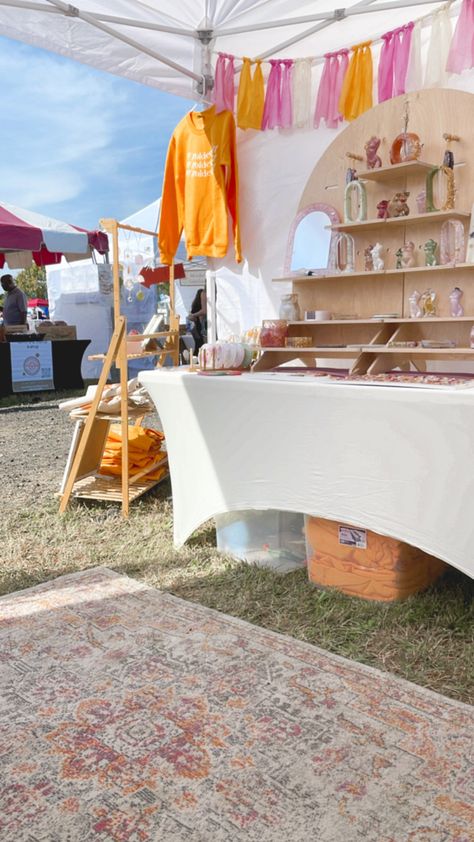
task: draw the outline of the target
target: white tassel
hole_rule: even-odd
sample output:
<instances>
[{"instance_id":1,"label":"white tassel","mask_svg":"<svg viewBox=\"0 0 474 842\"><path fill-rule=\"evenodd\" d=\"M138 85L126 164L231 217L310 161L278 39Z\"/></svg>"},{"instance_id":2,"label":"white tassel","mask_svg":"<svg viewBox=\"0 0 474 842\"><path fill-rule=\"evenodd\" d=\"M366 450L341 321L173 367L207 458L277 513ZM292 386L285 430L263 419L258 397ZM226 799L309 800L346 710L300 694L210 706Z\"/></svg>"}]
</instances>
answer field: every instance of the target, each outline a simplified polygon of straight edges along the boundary
<instances>
[{"instance_id":1,"label":"white tassel","mask_svg":"<svg viewBox=\"0 0 474 842\"><path fill-rule=\"evenodd\" d=\"M405 85L406 92L422 89L423 81L421 55L421 24L418 20L413 28L408 66Z\"/></svg>"},{"instance_id":2,"label":"white tassel","mask_svg":"<svg viewBox=\"0 0 474 842\"><path fill-rule=\"evenodd\" d=\"M311 112L312 108L311 93L312 82L311 73L312 60L308 58L296 60L293 67L293 126L300 128L306 128L310 126L311 122Z\"/></svg>"},{"instance_id":3,"label":"white tassel","mask_svg":"<svg viewBox=\"0 0 474 842\"><path fill-rule=\"evenodd\" d=\"M448 8L446 7L433 15L433 20L425 73L424 87L437 87L441 86L446 82L448 75L445 70L452 37L452 28Z\"/></svg>"}]
</instances>

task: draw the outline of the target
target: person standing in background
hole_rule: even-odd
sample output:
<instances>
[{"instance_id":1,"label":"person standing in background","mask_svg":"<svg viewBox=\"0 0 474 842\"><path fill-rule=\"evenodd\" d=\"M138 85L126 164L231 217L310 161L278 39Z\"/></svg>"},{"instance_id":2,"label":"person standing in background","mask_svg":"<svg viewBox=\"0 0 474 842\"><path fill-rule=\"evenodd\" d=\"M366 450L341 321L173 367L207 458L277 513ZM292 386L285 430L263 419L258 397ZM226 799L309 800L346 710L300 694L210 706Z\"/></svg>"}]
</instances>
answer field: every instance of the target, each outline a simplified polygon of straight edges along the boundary
<instances>
[{"instance_id":1,"label":"person standing in background","mask_svg":"<svg viewBox=\"0 0 474 842\"><path fill-rule=\"evenodd\" d=\"M0 282L3 289L6 293L3 308L3 321L5 326L20 325L25 325L27 322L27 299L25 295L19 287L15 283L12 275L6 274L1 277Z\"/></svg>"},{"instance_id":2,"label":"person standing in background","mask_svg":"<svg viewBox=\"0 0 474 842\"><path fill-rule=\"evenodd\" d=\"M199 348L207 341L207 302L205 290L201 287L197 292L191 306L191 311L188 315L188 319L193 323L193 327L191 331L195 344L194 354L197 355Z\"/></svg>"}]
</instances>

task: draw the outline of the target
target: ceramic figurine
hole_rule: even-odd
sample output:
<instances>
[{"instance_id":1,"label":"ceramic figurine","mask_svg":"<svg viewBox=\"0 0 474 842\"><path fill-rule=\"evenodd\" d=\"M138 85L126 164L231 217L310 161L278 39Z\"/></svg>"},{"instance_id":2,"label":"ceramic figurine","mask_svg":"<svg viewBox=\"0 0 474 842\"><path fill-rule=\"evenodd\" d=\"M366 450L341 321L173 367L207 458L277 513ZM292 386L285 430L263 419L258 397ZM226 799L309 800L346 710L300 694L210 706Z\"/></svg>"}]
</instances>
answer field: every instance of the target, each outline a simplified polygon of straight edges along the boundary
<instances>
[{"instance_id":1,"label":"ceramic figurine","mask_svg":"<svg viewBox=\"0 0 474 842\"><path fill-rule=\"evenodd\" d=\"M464 309L460 302L463 292L459 287L454 287L449 296L450 304L450 313L452 317L460 317L464 315Z\"/></svg>"},{"instance_id":2,"label":"ceramic figurine","mask_svg":"<svg viewBox=\"0 0 474 842\"><path fill-rule=\"evenodd\" d=\"M373 266L373 261L372 254L373 244L371 244L364 249L364 267L365 271L373 271L374 267Z\"/></svg>"},{"instance_id":3,"label":"ceramic figurine","mask_svg":"<svg viewBox=\"0 0 474 842\"><path fill-rule=\"evenodd\" d=\"M434 266L438 265L436 253L438 245L437 242L430 238L424 245L425 257L425 266Z\"/></svg>"},{"instance_id":4,"label":"ceramic figurine","mask_svg":"<svg viewBox=\"0 0 474 842\"><path fill-rule=\"evenodd\" d=\"M298 297L298 293L289 293L281 296L279 311L279 316L280 320L295 321L299 321L301 317Z\"/></svg>"},{"instance_id":5,"label":"ceramic figurine","mask_svg":"<svg viewBox=\"0 0 474 842\"><path fill-rule=\"evenodd\" d=\"M344 202L344 222L363 221L367 219L367 195L365 185L357 179L347 182L345 189ZM355 220L352 214L353 197L355 193L356 215Z\"/></svg>"},{"instance_id":6,"label":"ceramic figurine","mask_svg":"<svg viewBox=\"0 0 474 842\"><path fill-rule=\"evenodd\" d=\"M448 264L455 265L463 261L465 253L465 243L464 224L459 220L449 219L441 226L440 249L440 263L444 265Z\"/></svg>"},{"instance_id":7,"label":"ceramic figurine","mask_svg":"<svg viewBox=\"0 0 474 842\"><path fill-rule=\"evenodd\" d=\"M410 318L422 318L422 310L420 304L421 294L418 290L414 290L409 299L409 304Z\"/></svg>"},{"instance_id":8,"label":"ceramic figurine","mask_svg":"<svg viewBox=\"0 0 474 842\"><path fill-rule=\"evenodd\" d=\"M373 265L374 271L380 272L384 270L384 261L381 255L382 248L382 244L376 243L372 249L371 253L372 255Z\"/></svg>"},{"instance_id":9,"label":"ceramic figurine","mask_svg":"<svg viewBox=\"0 0 474 842\"><path fill-rule=\"evenodd\" d=\"M472 205L470 221L469 228L469 235L466 254L466 262L470 264L474 263L474 205Z\"/></svg>"},{"instance_id":10,"label":"ceramic figurine","mask_svg":"<svg viewBox=\"0 0 474 842\"><path fill-rule=\"evenodd\" d=\"M420 215L426 213L426 191L424 190L417 194L416 199L417 211Z\"/></svg>"},{"instance_id":11,"label":"ceramic figurine","mask_svg":"<svg viewBox=\"0 0 474 842\"><path fill-rule=\"evenodd\" d=\"M455 195L456 191L455 187L454 170L448 166L434 167L426 177L426 208L427 212L433 212L451 210L455 208ZM440 208L436 207L434 201L434 178L439 172L446 178L446 197L444 202Z\"/></svg>"},{"instance_id":12,"label":"ceramic figurine","mask_svg":"<svg viewBox=\"0 0 474 842\"><path fill-rule=\"evenodd\" d=\"M406 162L416 160L420 157L423 146L418 135L414 133L404 132L397 136L393 142L390 151L390 160L391 164L397 164Z\"/></svg>"},{"instance_id":13,"label":"ceramic figurine","mask_svg":"<svg viewBox=\"0 0 474 842\"><path fill-rule=\"evenodd\" d=\"M402 259L403 251L401 247L395 252L396 260L396 269L401 269L402 267Z\"/></svg>"},{"instance_id":14,"label":"ceramic figurine","mask_svg":"<svg viewBox=\"0 0 474 842\"><path fill-rule=\"evenodd\" d=\"M427 289L421 297L421 305L423 313L423 317L432 317L436 316L436 293L431 289Z\"/></svg>"},{"instance_id":15,"label":"ceramic figurine","mask_svg":"<svg viewBox=\"0 0 474 842\"><path fill-rule=\"evenodd\" d=\"M352 168L348 168L346 171L346 177L345 181L346 185L352 181L356 180L357 178L357 174L356 170Z\"/></svg>"},{"instance_id":16,"label":"ceramic figurine","mask_svg":"<svg viewBox=\"0 0 474 842\"><path fill-rule=\"evenodd\" d=\"M347 273L355 272L355 245L353 237L351 235L344 233L338 233L335 241L336 271Z\"/></svg>"},{"instance_id":17,"label":"ceramic figurine","mask_svg":"<svg viewBox=\"0 0 474 842\"><path fill-rule=\"evenodd\" d=\"M415 249L415 245L413 241L408 242L403 244L401 248L402 256L401 262L402 268L412 268L416 266Z\"/></svg>"},{"instance_id":18,"label":"ceramic figurine","mask_svg":"<svg viewBox=\"0 0 474 842\"><path fill-rule=\"evenodd\" d=\"M394 195L388 204L387 211L388 218L395 218L409 215L410 211L407 201L410 194L410 191L401 191L394 194Z\"/></svg>"},{"instance_id":19,"label":"ceramic figurine","mask_svg":"<svg viewBox=\"0 0 474 842\"><path fill-rule=\"evenodd\" d=\"M443 167L448 167L452 169L454 168L454 155L452 151L448 149L447 148L444 154L443 163Z\"/></svg>"},{"instance_id":20,"label":"ceramic figurine","mask_svg":"<svg viewBox=\"0 0 474 842\"><path fill-rule=\"evenodd\" d=\"M365 145L367 168L370 169L380 168L382 166L382 162L380 157L377 153L379 147L381 142L381 139L373 135L366 143Z\"/></svg>"},{"instance_id":21,"label":"ceramic figurine","mask_svg":"<svg viewBox=\"0 0 474 842\"><path fill-rule=\"evenodd\" d=\"M388 200L381 200L377 205L377 218L380 219L386 219L388 214L387 213L388 204L389 204Z\"/></svg>"}]
</instances>

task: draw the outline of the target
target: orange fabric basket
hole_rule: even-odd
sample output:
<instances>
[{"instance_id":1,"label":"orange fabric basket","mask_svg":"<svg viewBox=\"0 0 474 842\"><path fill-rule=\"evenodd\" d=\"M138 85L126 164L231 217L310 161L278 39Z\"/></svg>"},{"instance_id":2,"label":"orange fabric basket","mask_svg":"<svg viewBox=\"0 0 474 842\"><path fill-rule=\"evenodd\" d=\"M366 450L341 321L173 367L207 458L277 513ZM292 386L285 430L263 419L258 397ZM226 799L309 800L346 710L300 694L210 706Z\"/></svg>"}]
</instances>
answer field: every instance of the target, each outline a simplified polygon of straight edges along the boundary
<instances>
[{"instance_id":1,"label":"orange fabric basket","mask_svg":"<svg viewBox=\"0 0 474 842\"><path fill-rule=\"evenodd\" d=\"M321 587L335 588L349 595L361 597L368 600L387 601L401 600L430 586L446 569L445 563L403 542L345 524L314 517L305 517L308 560L308 573L310 581Z\"/></svg>"}]
</instances>

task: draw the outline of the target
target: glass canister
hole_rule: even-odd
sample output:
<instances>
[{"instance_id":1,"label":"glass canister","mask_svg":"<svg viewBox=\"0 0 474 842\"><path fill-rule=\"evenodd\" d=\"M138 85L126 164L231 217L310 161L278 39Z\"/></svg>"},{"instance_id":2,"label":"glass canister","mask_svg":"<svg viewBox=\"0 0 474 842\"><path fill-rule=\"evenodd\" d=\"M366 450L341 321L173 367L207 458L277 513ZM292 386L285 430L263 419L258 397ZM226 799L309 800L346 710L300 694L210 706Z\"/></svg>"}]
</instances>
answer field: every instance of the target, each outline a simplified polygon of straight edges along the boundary
<instances>
[{"instance_id":1,"label":"glass canister","mask_svg":"<svg viewBox=\"0 0 474 842\"><path fill-rule=\"evenodd\" d=\"M280 319L290 321L297 321L301 320L301 314L298 299L298 295L295 293L281 295L281 301L279 311Z\"/></svg>"},{"instance_id":2,"label":"glass canister","mask_svg":"<svg viewBox=\"0 0 474 842\"><path fill-rule=\"evenodd\" d=\"M260 335L260 345L263 347L285 347L285 342L288 331L288 325L286 320L263 320Z\"/></svg>"}]
</instances>

